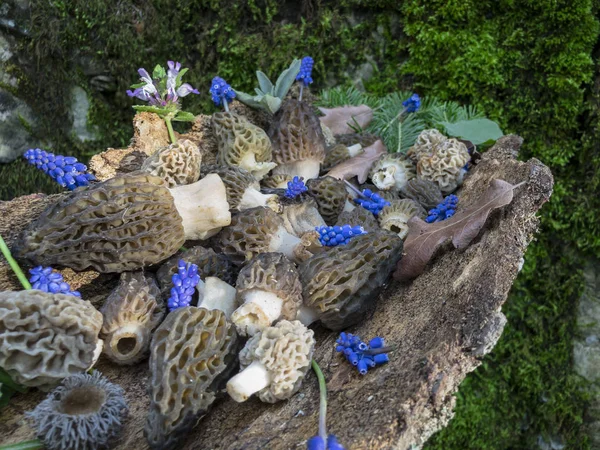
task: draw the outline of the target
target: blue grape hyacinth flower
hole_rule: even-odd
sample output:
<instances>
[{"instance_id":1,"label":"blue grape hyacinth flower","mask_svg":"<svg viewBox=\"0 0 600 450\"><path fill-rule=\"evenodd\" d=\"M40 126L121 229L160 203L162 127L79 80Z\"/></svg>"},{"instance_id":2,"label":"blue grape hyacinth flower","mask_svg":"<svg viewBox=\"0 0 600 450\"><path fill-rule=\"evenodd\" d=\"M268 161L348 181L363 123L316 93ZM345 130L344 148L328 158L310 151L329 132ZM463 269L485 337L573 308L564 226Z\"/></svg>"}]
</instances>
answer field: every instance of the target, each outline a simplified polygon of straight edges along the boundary
<instances>
[{"instance_id":1,"label":"blue grape hyacinth flower","mask_svg":"<svg viewBox=\"0 0 600 450\"><path fill-rule=\"evenodd\" d=\"M198 266L191 263L186 263L183 259L178 261L178 272L173 275L172 278L173 287L170 291L171 295L167 303L170 311L182 307L189 306L191 302L196 287L200 281L200 277L198 273Z\"/></svg>"},{"instance_id":2,"label":"blue grape hyacinth flower","mask_svg":"<svg viewBox=\"0 0 600 450\"><path fill-rule=\"evenodd\" d=\"M362 192L363 197L354 198L354 202L358 204L364 208L368 210L375 215L378 215L385 206L390 206L390 202L382 198L382 197L368 189L364 189Z\"/></svg>"},{"instance_id":3,"label":"blue grape hyacinth flower","mask_svg":"<svg viewBox=\"0 0 600 450\"><path fill-rule=\"evenodd\" d=\"M314 66L314 62L313 57L307 56L302 59L300 69L298 75L296 76L296 80L302 82L304 86L307 86L313 82L313 80L311 76L312 70Z\"/></svg>"},{"instance_id":4,"label":"blue grape hyacinth flower","mask_svg":"<svg viewBox=\"0 0 600 450\"><path fill-rule=\"evenodd\" d=\"M58 156L38 148L27 150L23 156L27 161L53 178L58 184L72 191L78 187L89 185L89 182L97 179L91 174L87 173L87 167L83 164L73 157Z\"/></svg>"},{"instance_id":5,"label":"blue grape hyacinth flower","mask_svg":"<svg viewBox=\"0 0 600 450\"><path fill-rule=\"evenodd\" d=\"M453 216L455 212L458 202L458 197L455 195L448 195L444 200L444 201L428 212L428 217L424 220L428 223L432 223L442 221L447 219Z\"/></svg>"},{"instance_id":6,"label":"blue grape hyacinth flower","mask_svg":"<svg viewBox=\"0 0 600 450\"><path fill-rule=\"evenodd\" d=\"M307 441L307 450L346 450L338 441L336 435L329 435L326 444L321 436L315 436L311 438Z\"/></svg>"},{"instance_id":7,"label":"blue grape hyacinth flower","mask_svg":"<svg viewBox=\"0 0 600 450\"><path fill-rule=\"evenodd\" d=\"M352 226L347 224L342 226L318 226L314 228L320 235L319 239L321 244L324 246L330 247L347 244L352 237L368 233L360 226Z\"/></svg>"},{"instance_id":8,"label":"blue grape hyacinth flower","mask_svg":"<svg viewBox=\"0 0 600 450\"><path fill-rule=\"evenodd\" d=\"M223 105L227 111L228 109L228 105L236 96L235 92L227 82L222 78L218 77L214 77L211 84L210 92L212 100L216 106Z\"/></svg>"},{"instance_id":9,"label":"blue grape hyacinth flower","mask_svg":"<svg viewBox=\"0 0 600 450\"><path fill-rule=\"evenodd\" d=\"M402 103L405 108L407 113L413 113L419 110L421 105L421 100L418 94L415 93L410 97Z\"/></svg>"},{"instance_id":10,"label":"blue grape hyacinth flower","mask_svg":"<svg viewBox=\"0 0 600 450\"><path fill-rule=\"evenodd\" d=\"M304 182L302 177L295 176L292 181L288 182L287 185L288 186L284 193L285 197L290 198L294 198L300 195L308 190Z\"/></svg>"},{"instance_id":11,"label":"blue grape hyacinth flower","mask_svg":"<svg viewBox=\"0 0 600 450\"><path fill-rule=\"evenodd\" d=\"M75 296L81 298L81 294L77 291L73 291L68 283L64 281L63 277L60 273L56 272L50 267L45 267L39 266L29 270L31 276L29 281L32 286L32 289L35 289L54 294L62 294Z\"/></svg>"},{"instance_id":12,"label":"blue grape hyacinth flower","mask_svg":"<svg viewBox=\"0 0 600 450\"><path fill-rule=\"evenodd\" d=\"M389 361L389 357L386 351L384 338L376 337L370 340L368 345L357 336L350 333L342 332L336 342L336 351L344 355L348 362L355 366L361 375L365 375L369 369L385 363Z\"/></svg>"}]
</instances>

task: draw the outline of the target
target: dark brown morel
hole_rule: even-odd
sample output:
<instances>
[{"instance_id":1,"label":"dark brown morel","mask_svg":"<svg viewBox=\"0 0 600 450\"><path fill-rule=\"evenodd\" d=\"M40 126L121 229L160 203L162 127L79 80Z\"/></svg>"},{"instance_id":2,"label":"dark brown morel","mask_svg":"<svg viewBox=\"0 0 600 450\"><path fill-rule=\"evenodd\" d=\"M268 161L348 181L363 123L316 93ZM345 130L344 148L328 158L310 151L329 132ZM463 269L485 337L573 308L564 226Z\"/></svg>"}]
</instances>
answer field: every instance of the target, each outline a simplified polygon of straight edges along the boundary
<instances>
[{"instance_id":1,"label":"dark brown morel","mask_svg":"<svg viewBox=\"0 0 600 450\"><path fill-rule=\"evenodd\" d=\"M182 219L177 210L172 195L161 178L142 172L136 172L116 177L75 191L47 209L22 233L15 249L16 256L43 266L65 266L81 272L89 267L99 272L119 272L134 270L160 262L175 253L185 241Z\"/></svg>"},{"instance_id":2,"label":"dark brown morel","mask_svg":"<svg viewBox=\"0 0 600 450\"><path fill-rule=\"evenodd\" d=\"M337 143L342 144L346 146L351 146L356 144L360 144L363 148L368 147L374 144L380 138L374 134L366 133L351 133L347 134L339 135L335 137Z\"/></svg>"},{"instance_id":3,"label":"dark brown morel","mask_svg":"<svg viewBox=\"0 0 600 450\"><path fill-rule=\"evenodd\" d=\"M107 448L120 433L128 408L121 387L108 381L100 372L96 371L92 374L83 373L71 376L64 380L62 385L53 390L35 409L27 414L38 437L44 444L44 448L51 450L94 450Z\"/></svg>"},{"instance_id":4,"label":"dark brown morel","mask_svg":"<svg viewBox=\"0 0 600 450\"><path fill-rule=\"evenodd\" d=\"M348 195L344 182L332 177L328 176L309 180L306 184L308 188L308 192L315 200L317 204L317 208L327 225L334 225L340 215L343 211L347 201Z\"/></svg>"},{"instance_id":5,"label":"dark brown morel","mask_svg":"<svg viewBox=\"0 0 600 450\"><path fill-rule=\"evenodd\" d=\"M235 328L227 319L222 311L191 307L183 307L170 312L165 320L155 332L151 347L149 388L150 400L150 409L144 433L151 448L163 450L179 449L187 434L207 411L215 400L218 392L223 388L237 361L238 339Z\"/></svg>"},{"instance_id":6,"label":"dark brown morel","mask_svg":"<svg viewBox=\"0 0 600 450\"><path fill-rule=\"evenodd\" d=\"M401 195L406 198L413 200L420 204L427 211L434 208L438 205L443 202L443 196L441 191L437 184L432 181L423 179L417 177L410 180L408 182L401 192Z\"/></svg>"},{"instance_id":7,"label":"dark brown morel","mask_svg":"<svg viewBox=\"0 0 600 450\"><path fill-rule=\"evenodd\" d=\"M380 231L354 237L347 244L334 247L327 251L312 257L300 265L299 269L303 290L304 303L299 312L298 319L306 325L318 320L326 327L332 330L340 330L360 321L371 304L375 302L382 288L402 254L402 240L395 234L384 231Z\"/></svg>"},{"instance_id":8,"label":"dark brown morel","mask_svg":"<svg viewBox=\"0 0 600 450\"><path fill-rule=\"evenodd\" d=\"M349 224L353 226L362 226L366 232L370 232L380 230L380 227L376 218L370 211L358 205L355 209L349 212L345 211L341 213L335 225L342 226L346 224Z\"/></svg>"}]
</instances>

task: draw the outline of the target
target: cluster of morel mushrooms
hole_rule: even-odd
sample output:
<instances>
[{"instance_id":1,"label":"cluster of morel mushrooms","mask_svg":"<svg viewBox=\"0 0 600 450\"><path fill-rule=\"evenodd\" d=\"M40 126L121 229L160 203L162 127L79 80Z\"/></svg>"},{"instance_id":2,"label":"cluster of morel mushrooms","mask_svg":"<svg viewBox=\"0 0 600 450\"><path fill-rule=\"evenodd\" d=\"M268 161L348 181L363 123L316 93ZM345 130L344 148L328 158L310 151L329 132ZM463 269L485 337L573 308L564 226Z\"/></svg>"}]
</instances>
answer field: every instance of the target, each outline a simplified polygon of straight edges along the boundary
<instances>
[{"instance_id":1,"label":"cluster of morel mushrooms","mask_svg":"<svg viewBox=\"0 0 600 450\"><path fill-rule=\"evenodd\" d=\"M234 401L243 402L255 394L264 402L272 403L287 399L299 390L311 363L315 342L310 324L318 322L330 330L341 330L361 321L401 257L410 217L423 217L461 184L470 156L464 143L426 129L406 155L384 153L371 165L363 184L334 168L374 146L381 146L377 136L357 132L335 136L316 114L311 103L287 96L265 131L235 112L223 111L212 115L212 127L218 144L217 165L204 165L198 145L183 138L148 157L139 170L79 188L52 206L25 230L14 250L17 257L32 264L121 274L119 284L98 312L91 303L74 296L37 290L0 293L0 366L19 384L49 390L71 377L31 414L48 448L69 448L66 435L55 432L60 409L79 408L89 413L102 406L111 426L98 430L89 425L78 425L83 448L98 448L118 432L123 405L112 384L109 390L97 374L85 375L102 353L117 365L132 365L149 357L149 409L144 432L152 449L177 449L188 432L208 410L224 387ZM72 406L84 385L91 404ZM86 385L85 376L97 381Z\"/></svg>"}]
</instances>

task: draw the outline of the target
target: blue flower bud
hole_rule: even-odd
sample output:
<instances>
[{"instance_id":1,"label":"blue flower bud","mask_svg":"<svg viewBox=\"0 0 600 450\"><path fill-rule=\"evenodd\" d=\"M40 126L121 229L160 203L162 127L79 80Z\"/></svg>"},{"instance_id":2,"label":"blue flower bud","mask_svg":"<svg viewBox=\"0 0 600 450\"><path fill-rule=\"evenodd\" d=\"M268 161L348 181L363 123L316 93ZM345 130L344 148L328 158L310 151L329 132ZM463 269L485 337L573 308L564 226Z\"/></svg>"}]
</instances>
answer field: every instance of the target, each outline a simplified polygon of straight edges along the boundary
<instances>
[{"instance_id":1,"label":"blue flower bud","mask_svg":"<svg viewBox=\"0 0 600 450\"><path fill-rule=\"evenodd\" d=\"M319 436L315 436L307 440L307 450L326 450L326 445L323 439Z\"/></svg>"},{"instance_id":2,"label":"blue flower bud","mask_svg":"<svg viewBox=\"0 0 600 450\"><path fill-rule=\"evenodd\" d=\"M378 364L383 364L389 362L389 359L388 354L384 353L376 355L373 356L373 357L375 364L380 365Z\"/></svg>"}]
</instances>

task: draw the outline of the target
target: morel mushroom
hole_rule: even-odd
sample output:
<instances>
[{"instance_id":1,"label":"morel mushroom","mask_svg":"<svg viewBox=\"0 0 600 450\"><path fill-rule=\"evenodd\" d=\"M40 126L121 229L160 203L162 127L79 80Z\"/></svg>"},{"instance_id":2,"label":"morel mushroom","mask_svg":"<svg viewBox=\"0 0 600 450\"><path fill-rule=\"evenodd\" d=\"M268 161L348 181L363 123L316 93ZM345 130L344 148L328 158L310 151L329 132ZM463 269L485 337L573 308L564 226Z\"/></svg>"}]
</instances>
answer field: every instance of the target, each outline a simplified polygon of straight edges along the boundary
<instances>
[{"instance_id":1,"label":"morel mushroom","mask_svg":"<svg viewBox=\"0 0 600 450\"><path fill-rule=\"evenodd\" d=\"M306 180L318 177L321 165L325 158L325 143L319 120L309 104L293 99L287 99L275 115L273 123L269 132L273 145L273 159L279 165L273 170L273 174L284 174L302 177Z\"/></svg>"},{"instance_id":2,"label":"morel mushroom","mask_svg":"<svg viewBox=\"0 0 600 450\"><path fill-rule=\"evenodd\" d=\"M358 207L351 211L345 211L341 213L335 225L340 226L347 224L358 226L362 226L365 231L369 232L381 230L377 220L374 216L372 212L362 207Z\"/></svg>"},{"instance_id":3,"label":"morel mushroom","mask_svg":"<svg viewBox=\"0 0 600 450\"><path fill-rule=\"evenodd\" d=\"M364 148L368 147L374 144L380 137L376 135L369 133L352 133L348 134L344 134L335 136L337 144L342 144L348 146L359 144Z\"/></svg>"},{"instance_id":4,"label":"morel mushroom","mask_svg":"<svg viewBox=\"0 0 600 450\"><path fill-rule=\"evenodd\" d=\"M292 175L282 174L275 174L267 177L263 179L262 184L264 187L274 189L286 189L289 181L290 183L293 179Z\"/></svg>"},{"instance_id":5,"label":"morel mushroom","mask_svg":"<svg viewBox=\"0 0 600 450\"><path fill-rule=\"evenodd\" d=\"M347 244L333 247L326 252L315 255L300 265L299 270L303 289L304 305L299 309L298 319L306 325L318 320L326 327L332 330L340 330L360 321L369 307L376 299L379 293L402 254L402 240L395 234L383 230L353 237Z\"/></svg>"},{"instance_id":6,"label":"morel mushroom","mask_svg":"<svg viewBox=\"0 0 600 450\"><path fill-rule=\"evenodd\" d=\"M167 147L160 149L151 156L146 159L142 165L141 169L153 175L163 178L170 189L178 185L192 184L199 180L202 156L198 146L191 141L183 139L171 144Z\"/></svg>"},{"instance_id":7,"label":"morel mushroom","mask_svg":"<svg viewBox=\"0 0 600 450\"><path fill-rule=\"evenodd\" d=\"M336 144L336 139L333 133L329 127L325 125L321 120L320 123L321 128L324 138L325 144L328 146L332 146Z\"/></svg>"},{"instance_id":8,"label":"morel mushroom","mask_svg":"<svg viewBox=\"0 0 600 450\"><path fill-rule=\"evenodd\" d=\"M196 288L199 295L198 306L209 310L216 309L223 311L228 319L231 319L232 315L238 304L236 298L237 291L234 287L222 280L216 277L207 277L203 280L201 279Z\"/></svg>"},{"instance_id":9,"label":"morel mushroom","mask_svg":"<svg viewBox=\"0 0 600 450\"><path fill-rule=\"evenodd\" d=\"M324 220L317 208L317 204L314 198L307 198L284 199L283 204L283 211L281 215L284 221L284 226L288 232L296 236L301 237L306 233L314 231L316 227L326 225Z\"/></svg>"},{"instance_id":10,"label":"morel mushroom","mask_svg":"<svg viewBox=\"0 0 600 450\"><path fill-rule=\"evenodd\" d=\"M237 277L237 271L233 265L230 258L223 254L218 254L212 249L200 246L196 246L180 252L179 252L164 262L158 270L156 274L163 299L168 298L172 287L172 276L178 272L178 264L181 259L198 266L198 273L202 280L207 277L216 277L231 285L234 285Z\"/></svg>"},{"instance_id":11,"label":"morel mushroom","mask_svg":"<svg viewBox=\"0 0 600 450\"><path fill-rule=\"evenodd\" d=\"M320 178L312 179L307 181L308 192L316 201L318 210L327 225L334 225L339 216L344 210L348 198L348 194L344 181L331 177L327 176Z\"/></svg>"},{"instance_id":12,"label":"morel mushroom","mask_svg":"<svg viewBox=\"0 0 600 450\"><path fill-rule=\"evenodd\" d=\"M345 161L350 158L358 155L364 152L363 148L360 144L356 144L351 146L347 146L342 144L337 144L332 147L326 150L326 154L322 169L324 171L328 171L337 165Z\"/></svg>"},{"instance_id":13,"label":"morel mushroom","mask_svg":"<svg viewBox=\"0 0 600 450\"><path fill-rule=\"evenodd\" d=\"M227 193L227 200L230 206L230 209L239 211L250 208L260 206L266 206L277 212L281 212L282 207L278 196L273 194L264 194L260 192L260 184L252 174L244 169L232 166L220 166L213 165L202 168L202 174L215 173L219 175L225 185Z\"/></svg>"},{"instance_id":14,"label":"morel mushroom","mask_svg":"<svg viewBox=\"0 0 600 450\"><path fill-rule=\"evenodd\" d=\"M238 338L234 327L227 319L222 311L191 307L183 307L170 312L164 322L159 326L154 335L151 346L149 390L151 400L149 413L144 432L151 448L165 450L181 448L181 444L187 434L207 411L214 401L219 391L235 366Z\"/></svg>"},{"instance_id":15,"label":"morel mushroom","mask_svg":"<svg viewBox=\"0 0 600 450\"><path fill-rule=\"evenodd\" d=\"M263 253L256 256L241 269L236 285L238 300L241 305L232 315L232 320L236 326L239 334L252 336L264 329L280 318L291 320L295 319L297 311L302 303L302 287L300 283L298 272L293 263L280 253Z\"/></svg>"},{"instance_id":16,"label":"morel mushroom","mask_svg":"<svg viewBox=\"0 0 600 450\"><path fill-rule=\"evenodd\" d=\"M81 271L91 267L99 272L119 272L134 270L160 262L175 253L187 239L205 239L215 234L231 220L225 187L218 175L212 174L193 184L167 189L162 179L143 172L136 172L116 177L83 189L79 189L45 210L38 219L25 230L15 248L16 255L44 266L62 265Z\"/></svg>"},{"instance_id":17,"label":"morel mushroom","mask_svg":"<svg viewBox=\"0 0 600 450\"><path fill-rule=\"evenodd\" d=\"M227 392L236 402L244 402L252 395L256 393L263 402L272 403L290 398L299 388L310 366L315 343L313 336L313 332L297 321L282 320L274 326L269 327L258 333L250 339L240 353L240 364L242 371L227 382Z\"/></svg>"},{"instance_id":18,"label":"morel mushroom","mask_svg":"<svg viewBox=\"0 0 600 450\"><path fill-rule=\"evenodd\" d=\"M450 193L457 189L462 183L466 171L464 167L471 158L465 144L453 138L451 138L432 146L430 153L421 154L417 164L417 174L423 179L431 181L437 184L441 191L445 194Z\"/></svg>"},{"instance_id":19,"label":"morel mushroom","mask_svg":"<svg viewBox=\"0 0 600 450\"><path fill-rule=\"evenodd\" d=\"M431 181L423 179L417 177L409 181L404 188L401 193L403 197L408 198L417 202L427 211L435 207L439 204L442 203L444 198L437 184Z\"/></svg>"},{"instance_id":20,"label":"morel mushroom","mask_svg":"<svg viewBox=\"0 0 600 450\"><path fill-rule=\"evenodd\" d=\"M217 160L220 165L237 166L247 170L259 181L277 165L272 160L272 144L264 130L251 123L247 119L232 112L219 112L212 115L212 122L218 146Z\"/></svg>"},{"instance_id":21,"label":"morel mushroom","mask_svg":"<svg viewBox=\"0 0 600 450\"><path fill-rule=\"evenodd\" d=\"M102 326L102 314L93 307L91 303L70 295L49 293L37 290L13 291L0 292L0 365L14 381L25 386L36 387L42 390L48 390L59 384L64 378L90 369L97 359L102 349L102 341L97 338Z\"/></svg>"},{"instance_id":22,"label":"morel mushroom","mask_svg":"<svg viewBox=\"0 0 600 450\"><path fill-rule=\"evenodd\" d=\"M385 206L378 215L378 220L382 229L385 229L395 233L402 239L406 237L409 231L408 222L411 218L417 216L424 220L427 212L417 203L410 199L392 200L389 206Z\"/></svg>"},{"instance_id":23,"label":"morel mushroom","mask_svg":"<svg viewBox=\"0 0 600 450\"><path fill-rule=\"evenodd\" d=\"M294 261L302 261L310 256L309 247L314 246L318 238L311 235L301 238L295 236L286 231L283 219L270 209L258 206L233 215L231 224L215 237L215 244L221 252L229 256L234 264L241 265L260 253L279 252L284 254Z\"/></svg>"},{"instance_id":24,"label":"morel mushroom","mask_svg":"<svg viewBox=\"0 0 600 450\"><path fill-rule=\"evenodd\" d=\"M407 151L406 156L412 160L415 165L417 164L422 155L431 154L433 147L449 139L437 129L428 129L422 131L411 148Z\"/></svg>"},{"instance_id":25,"label":"morel mushroom","mask_svg":"<svg viewBox=\"0 0 600 450\"><path fill-rule=\"evenodd\" d=\"M140 361L146 357L150 346L151 333L160 323L165 313L164 303L160 297L160 292L156 283L151 277L141 272L126 272L121 275L119 285L109 296L100 310L104 319L101 334L104 339L104 352L110 359L118 364L126 365L133 364Z\"/></svg>"},{"instance_id":26,"label":"morel mushroom","mask_svg":"<svg viewBox=\"0 0 600 450\"><path fill-rule=\"evenodd\" d=\"M42 442L47 450L70 450L74 449L93 450L106 448L119 434L128 411L123 390L120 386L112 383L99 372L95 371L92 375L85 373L73 375L65 379L62 385L53 390L33 411L27 413L37 436Z\"/></svg>"},{"instance_id":27,"label":"morel mushroom","mask_svg":"<svg viewBox=\"0 0 600 450\"><path fill-rule=\"evenodd\" d=\"M407 182L416 176L415 166L410 160L403 155L399 154L389 154L385 153L371 167L369 176L376 187L381 190L388 190L393 189L397 191L403 189Z\"/></svg>"}]
</instances>

